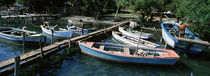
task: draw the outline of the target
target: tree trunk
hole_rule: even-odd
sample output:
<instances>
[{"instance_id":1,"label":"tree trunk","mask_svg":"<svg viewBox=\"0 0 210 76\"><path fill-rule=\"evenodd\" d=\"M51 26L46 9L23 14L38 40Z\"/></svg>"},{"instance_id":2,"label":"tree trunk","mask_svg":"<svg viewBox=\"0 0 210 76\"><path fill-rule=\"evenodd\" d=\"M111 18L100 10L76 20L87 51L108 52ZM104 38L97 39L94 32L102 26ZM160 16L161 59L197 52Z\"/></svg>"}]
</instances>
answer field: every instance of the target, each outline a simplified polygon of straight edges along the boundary
<instances>
[{"instance_id":1,"label":"tree trunk","mask_svg":"<svg viewBox=\"0 0 210 76\"><path fill-rule=\"evenodd\" d=\"M9 5L9 4L6 5L7 7L8 10L10 8Z\"/></svg>"},{"instance_id":2,"label":"tree trunk","mask_svg":"<svg viewBox=\"0 0 210 76\"><path fill-rule=\"evenodd\" d=\"M161 14L160 19L159 23L160 22L161 23L163 18L163 14Z\"/></svg>"},{"instance_id":3,"label":"tree trunk","mask_svg":"<svg viewBox=\"0 0 210 76\"><path fill-rule=\"evenodd\" d=\"M115 14L114 21L118 21L117 18L118 12L120 8L121 7L118 7Z\"/></svg>"},{"instance_id":4,"label":"tree trunk","mask_svg":"<svg viewBox=\"0 0 210 76\"><path fill-rule=\"evenodd\" d=\"M150 16L149 22L152 22L154 14L153 16L152 12Z\"/></svg>"}]
</instances>

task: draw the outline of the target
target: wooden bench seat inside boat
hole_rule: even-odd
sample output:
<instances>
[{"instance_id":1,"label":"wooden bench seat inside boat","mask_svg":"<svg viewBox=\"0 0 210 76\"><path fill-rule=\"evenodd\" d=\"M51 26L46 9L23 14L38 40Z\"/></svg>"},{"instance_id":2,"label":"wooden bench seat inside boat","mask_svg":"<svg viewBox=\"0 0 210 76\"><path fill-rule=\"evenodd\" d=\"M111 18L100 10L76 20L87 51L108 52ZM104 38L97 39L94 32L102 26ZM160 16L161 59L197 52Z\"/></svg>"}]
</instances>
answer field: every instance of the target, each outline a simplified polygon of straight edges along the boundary
<instances>
[{"instance_id":1,"label":"wooden bench seat inside boat","mask_svg":"<svg viewBox=\"0 0 210 76\"><path fill-rule=\"evenodd\" d=\"M135 55L142 56L147 56L147 52L143 51L145 50L139 49L135 52Z\"/></svg>"},{"instance_id":2,"label":"wooden bench seat inside boat","mask_svg":"<svg viewBox=\"0 0 210 76\"><path fill-rule=\"evenodd\" d=\"M130 55L130 51L129 48L124 48L124 54Z\"/></svg>"},{"instance_id":3,"label":"wooden bench seat inside boat","mask_svg":"<svg viewBox=\"0 0 210 76\"><path fill-rule=\"evenodd\" d=\"M104 50L105 45L104 47L104 45L100 45L99 49Z\"/></svg>"}]
</instances>

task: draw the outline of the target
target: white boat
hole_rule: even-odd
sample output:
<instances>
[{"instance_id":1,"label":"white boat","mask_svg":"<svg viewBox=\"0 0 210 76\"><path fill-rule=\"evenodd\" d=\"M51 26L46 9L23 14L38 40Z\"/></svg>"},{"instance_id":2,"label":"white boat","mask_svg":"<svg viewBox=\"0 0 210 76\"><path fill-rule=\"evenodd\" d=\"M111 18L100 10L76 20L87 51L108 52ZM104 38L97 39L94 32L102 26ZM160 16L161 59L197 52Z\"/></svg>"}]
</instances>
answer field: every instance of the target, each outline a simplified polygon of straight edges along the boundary
<instances>
[{"instance_id":1,"label":"white boat","mask_svg":"<svg viewBox=\"0 0 210 76\"><path fill-rule=\"evenodd\" d=\"M22 42L24 38L23 37L23 31L25 34L25 42L40 42L40 38L41 34L37 34L36 32L32 31L24 30L16 28L4 27L0 27L0 38L3 39L4 39L17 42Z\"/></svg>"},{"instance_id":2,"label":"white boat","mask_svg":"<svg viewBox=\"0 0 210 76\"><path fill-rule=\"evenodd\" d=\"M140 37L140 38L144 39L148 39L152 37L152 34L146 33L145 33L141 32L143 33L129 29L127 29L123 27L119 27L118 29L123 35L131 37L138 39ZM140 35L140 33L141 34L141 38Z\"/></svg>"},{"instance_id":3,"label":"white boat","mask_svg":"<svg viewBox=\"0 0 210 76\"><path fill-rule=\"evenodd\" d=\"M133 46L137 46L137 44L139 47L149 47L158 48L161 46L157 44L146 40L141 39L139 40L138 39L126 36L124 36L120 33L122 32L116 32L112 31L112 34L113 38L114 38L118 41L125 44ZM139 46L138 44L138 40L139 42Z\"/></svg>"},{"instance_id":4,"label":"white boat","mask_svg":"<svg viewBox=\"0 0 210 76\"><path fill-rule=\"evenodd\" d=\"M170 46L174 48L179 49L177 48L187 50L186 52L193 53L201 53L199 52L204 51L205 46L203 45L195 44L188 42L179 41L176 36L178 35L178 30L179 30L178 26L182 23L175 22L177 21L169 20L168 21L164 21L161 23L162 31L162 36L165 42ZM185 29L185 34L184 38L186 39L190 39L195 40L202 41L186 28Z\"/></svg>"},{"instance_id":5,"label":"white boat","mask_svg":"<svg viewBox=\"0 0 210 76\"><path fill-rule=\"evenodd\" d=\"M44 25L40 25L41 28L43 32L47 34L52 35L52 31L53 29L53 34L55 37L64 38L68 38L72 36L73 32L74 31L66 30L57 30L59 31L55 30L56 25L55 27L54 25L54 27L49 25L49 22L45 22Z\"/></svg>"},{"instance_id":6,"label":"white boat","mask_svg":"<svg viewBox=\"0 0 210 76\"><path fill-rule=\"evenodd\" d=\"M68 30L73 31L73 33L78 34L82 34L82 28L77 27L73 25L72 27L72 24L67 24L67 26L66 26ZM87 28L86 30L85 28L83 31L83 34L87 34L88 32Z\"/></svg>"}]
</instances>

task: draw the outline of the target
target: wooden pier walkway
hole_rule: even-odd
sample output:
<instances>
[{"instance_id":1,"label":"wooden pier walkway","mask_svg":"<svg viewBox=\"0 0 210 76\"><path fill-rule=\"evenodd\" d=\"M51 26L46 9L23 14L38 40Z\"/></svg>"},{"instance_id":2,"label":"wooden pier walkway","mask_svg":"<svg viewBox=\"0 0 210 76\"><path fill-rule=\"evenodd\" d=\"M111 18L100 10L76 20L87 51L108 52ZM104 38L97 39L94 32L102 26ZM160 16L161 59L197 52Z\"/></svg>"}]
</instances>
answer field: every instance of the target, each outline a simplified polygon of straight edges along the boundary
<instances>
[{"instance_id":1,"label":"wooden pier walkway","mask_svg":"<svg viewBox=\"0 0 210 76\"><path fill-rule=\"evenodd\" d=\"M35 63L37 59L40 59L41 55L41 48L40 48L36 50L33 50L30 52L20 55L20 66L26 66L32 64L34 61ZM123 25L125 25L129 23L129 21L126 21L119 24L115 25L114 25L105 29L103 29L93 32L89 33L86 35L82 35L77 37L71 38L71 41L75 41L73 42L80 40L86 39L97 36L97 35L101 35L105 33L105 32L109 32L113 30L113 29ZM43 51L42 51L44 55L44 56L49 55L58 51L62 49L67 47L69 44L69 39L65 40L58 42L55 43L45 47L43 47ZM8 59L0 62L0 75L4 75L9 73L10 72L14 70L14 68L15 58L10 58L12 59Z\"/></svg>"},{"instance_id":2,"label":"wooden pier walkway","mask_svg":"<svg viewBox=\"0 0 210 76\"><path fill-rule=\"evenodd\" d=\"M24 18L37 17L59 17L61 15L59 14L28 14L26 15L13 15L1 16L1 18Z\"/></svg>"}]
</instances>

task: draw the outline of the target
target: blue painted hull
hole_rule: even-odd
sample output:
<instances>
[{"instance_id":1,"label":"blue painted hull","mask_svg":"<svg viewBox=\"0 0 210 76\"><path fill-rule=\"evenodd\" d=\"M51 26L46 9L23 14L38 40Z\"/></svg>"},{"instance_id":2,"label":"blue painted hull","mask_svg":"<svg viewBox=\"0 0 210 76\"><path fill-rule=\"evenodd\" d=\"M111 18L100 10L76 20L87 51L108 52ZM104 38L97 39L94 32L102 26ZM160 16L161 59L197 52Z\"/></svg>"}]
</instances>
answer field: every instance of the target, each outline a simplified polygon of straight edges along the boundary
<instances>
[{"instance_id":1,"label":"blue painted hull","mask_svg":"<svg viewBox=\"0 0 210 76\"><path fill-rule=\"evenodd\" d=\"M82 34L82 31L73 31L73 33L80 34ZM88 30L84 30L83 34L88 34Z\"/></svg>"},{"instance_id":2,"label":"blue painted hull","mask_svg":"<svg viewBox=\"0 0 210 76\"><path fill-rule=\"evenodd\" d=\"M121 62L136 63L149 64L153 64L168 65L172 65L176 63L178 59L169 59L153 58L154 59L146 58L141 58L135 57L137 58L130 57L116 56L117 55L108 54L97 51L94 50L83 44L79 44L80 47L82 52L86 54L94 56L100 58L113 61Z\"/></svg>"},{"instance_id":3,"label":"blue painted hull","mask_svg":"<svg viewBox=\"0 0 210 76\"><path fill-rule=\"evenodd\" d=\"M204 50L205 46L196 44L188 43L189 42L184 42L180 41L168 32L167 29L179 30L178 29L178 27L180 23L178 23L174 21L166 21L161 23L162 31L162 35L165 42L170 46L176 49L177 48L184 49L182 50L187 50L187 52L192 53L199 53ZM185 27L185 32L189 34L190 37L193 37L193 39L198 40L200 40L198 37L194 36L195 35L191 32L186 28ZM166 28L165 24L171 24L175 26L171 28L166 27L168 28Z\"/></svg>"},{"instance_id":4,"label":"blue painted hull","mask_svg":"<svg viewBox=\"0 0 210 76\"><path fill-rule=\"evenodd\" d=\"M7 34L0 32L0 38L4 40L7 40L17 42L23 42L23 36L18 36ZM31 43L36 42L40 42L40 36L35 36L29 35L31 36L26 36L25 38L25 42L33 42ZM13 31L22 32L23 30L16 28L10 28L12 29L8 31ZM42 38L42 42L44 42L44 38ZM39 35L37 34L32 34L35 35ZM28 31L26 32L30 32L32 31ZM3 29L2 27L1 29Z\"/></svg>"}]
</instances>

